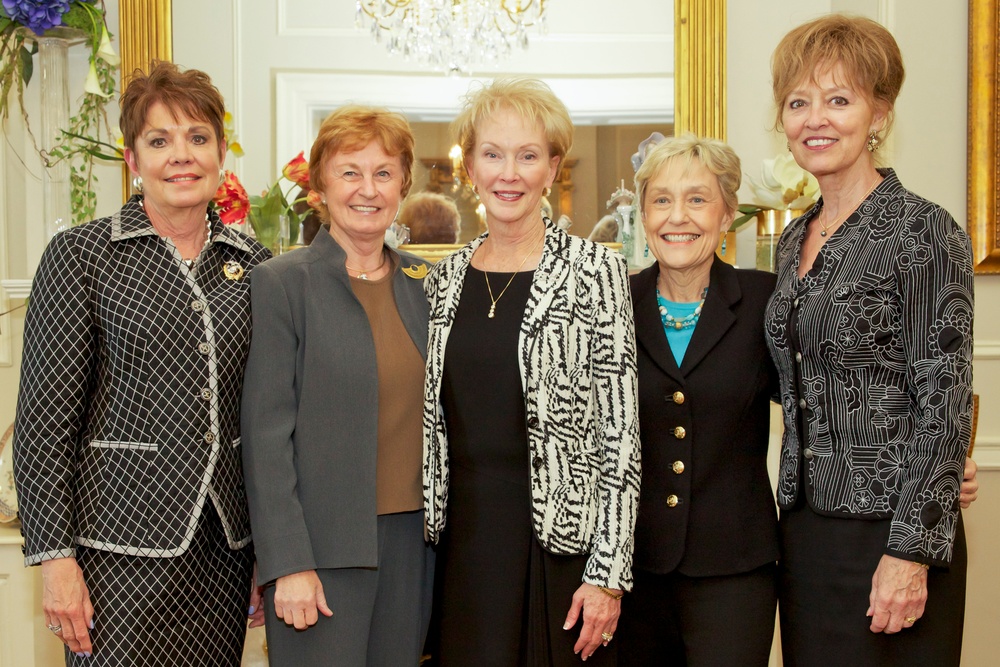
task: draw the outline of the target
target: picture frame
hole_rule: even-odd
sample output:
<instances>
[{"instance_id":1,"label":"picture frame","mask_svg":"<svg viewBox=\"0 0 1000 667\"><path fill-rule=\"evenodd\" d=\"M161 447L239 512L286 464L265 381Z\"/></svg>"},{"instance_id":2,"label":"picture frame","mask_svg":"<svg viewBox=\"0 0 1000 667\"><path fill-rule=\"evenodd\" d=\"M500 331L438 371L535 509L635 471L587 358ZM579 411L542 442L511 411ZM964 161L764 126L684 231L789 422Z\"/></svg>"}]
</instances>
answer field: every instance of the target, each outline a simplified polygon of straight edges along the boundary
<instances>
[{"instance_id":1,"label":"picture frame","mask_svg":"<svg viewBox=\"0 0 1000 667\"><path fill-rule=\"evenodd\" d=\"M1000 0L969 0L969 43L968 162L968 229L972 242L974 270L978 274L1000 274L1000 228L996 225L1000 202L1000 169L998 164L1000 133L997 128L1000 117L1000 96L997 89L997 74L1000 63L997 43L1000 38Z\"/></svg>"}]
</instances>

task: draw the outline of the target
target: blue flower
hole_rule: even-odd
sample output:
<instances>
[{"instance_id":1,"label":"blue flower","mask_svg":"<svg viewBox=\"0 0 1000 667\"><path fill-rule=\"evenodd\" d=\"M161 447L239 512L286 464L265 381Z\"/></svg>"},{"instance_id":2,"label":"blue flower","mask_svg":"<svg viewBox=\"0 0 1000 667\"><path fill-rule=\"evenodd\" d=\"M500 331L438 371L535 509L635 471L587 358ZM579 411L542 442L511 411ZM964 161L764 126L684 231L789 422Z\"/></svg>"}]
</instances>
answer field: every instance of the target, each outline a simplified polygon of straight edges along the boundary
<instances>
[{"instance_id":1,"label":"blue flower","mask_svg":"<svg viewBox=\"0 0 1000 667\"><path fill-rule=\"evenodd\" d=\"M3 7L7 14L14 22L26 26L40 36L47 30L62 24L62 16L70 9L70 0L2 0Z\"/></svg>"}]
</instances>

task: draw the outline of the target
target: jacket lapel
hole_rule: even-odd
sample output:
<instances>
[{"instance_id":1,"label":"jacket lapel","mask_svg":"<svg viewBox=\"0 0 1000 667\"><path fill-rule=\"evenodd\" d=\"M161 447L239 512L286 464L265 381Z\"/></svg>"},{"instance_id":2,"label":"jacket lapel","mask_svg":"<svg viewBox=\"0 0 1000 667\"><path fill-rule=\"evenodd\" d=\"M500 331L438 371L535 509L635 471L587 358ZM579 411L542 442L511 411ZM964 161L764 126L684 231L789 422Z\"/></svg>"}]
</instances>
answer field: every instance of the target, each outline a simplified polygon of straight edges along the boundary
<instances>
[{"instance_id":1,"label":"jacket lapel","mask_svg":"<svg viewBox=\"0 0 1000 667\"><path fill-rule=\"evenodd\" d=\"M659 274L659 264L653 264L634 277L632 283L634 291L634 312L638 344L645 350L650 358L666 373L678 382L682 381L683 377L677 365L666 338L656 299L656 281Z\"/></svg>"},{"instance_id":2,"label":"jacket lapel","mask_svg":"<svg viewBox=\"0 0 1000 667\"><path fill-rule=\"evenodd\" d=\"M700 317L685 355L681 367L682 374L686 376L715 346L736 321L736 317L732 309L742 298L741 291L735 269L716 257L713 262L711 270L709 291Z\"/></svg>"}]
</instances>

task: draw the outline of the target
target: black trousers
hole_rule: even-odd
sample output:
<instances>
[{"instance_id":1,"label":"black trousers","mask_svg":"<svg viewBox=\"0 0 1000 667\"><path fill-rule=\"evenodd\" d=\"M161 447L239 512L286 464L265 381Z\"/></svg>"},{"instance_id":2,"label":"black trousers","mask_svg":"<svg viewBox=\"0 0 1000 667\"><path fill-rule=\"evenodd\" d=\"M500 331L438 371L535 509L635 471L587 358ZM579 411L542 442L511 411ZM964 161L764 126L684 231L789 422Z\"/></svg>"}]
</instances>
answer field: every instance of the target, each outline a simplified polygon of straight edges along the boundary
<instances>
[{"instance_id":1,"label":"black trousers","mask_svg":"<svg viewBox=\"0 0 1000 667\"><path fill-rule=\"evenodd\" d=\"M767 666L774 633L776 598L776 565L771 563L750 572L727 576L689 577L679 573L657 574L636 570L634 590L625 596L615 641L618 645L620 667L632 667L660 665L713 667L728 665L746 667Z\"/></svg>"}]
</instances>

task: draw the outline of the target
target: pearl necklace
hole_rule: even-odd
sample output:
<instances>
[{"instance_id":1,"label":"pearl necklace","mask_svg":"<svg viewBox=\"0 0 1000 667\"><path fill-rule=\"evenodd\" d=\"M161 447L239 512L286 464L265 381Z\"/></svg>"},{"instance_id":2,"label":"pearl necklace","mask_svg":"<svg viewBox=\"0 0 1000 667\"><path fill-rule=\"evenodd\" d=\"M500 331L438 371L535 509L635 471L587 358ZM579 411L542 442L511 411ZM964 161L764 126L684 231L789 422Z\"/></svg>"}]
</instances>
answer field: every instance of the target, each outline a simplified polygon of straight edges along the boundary
<instances>
[{"instance_id":1,"label":"pearl necklace","mask_svg":"<svg viewBox=\"0 0 1000 667\"><path fill-rule=\"evenodd\" d=\"M190 259L182 259L182 262L190 269L193 267L201 253L205 248L209 246L211 239L211 223L209 215L206 213L205 219L206 225L206 237L201 249L195 257Z\"/></svg>"},{"instance_id":2,"label":"pearl necklace","mask_svg":"<svg viewBox=\"0 0 1000 667\"><path fill-rule=\"evenodd\" d=\"M681 330L685 328L691 328L695 327L700 317L705 300L707 296L708 286L703 291L701 300L691 314L679 318L678 319L668 313L666 305L667 301L660 293L657 288L657 298L658 308L664 328L669 329Z\"/></svg>"}]
</instances>

